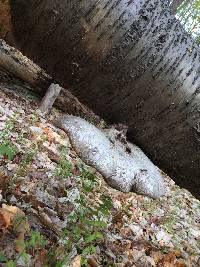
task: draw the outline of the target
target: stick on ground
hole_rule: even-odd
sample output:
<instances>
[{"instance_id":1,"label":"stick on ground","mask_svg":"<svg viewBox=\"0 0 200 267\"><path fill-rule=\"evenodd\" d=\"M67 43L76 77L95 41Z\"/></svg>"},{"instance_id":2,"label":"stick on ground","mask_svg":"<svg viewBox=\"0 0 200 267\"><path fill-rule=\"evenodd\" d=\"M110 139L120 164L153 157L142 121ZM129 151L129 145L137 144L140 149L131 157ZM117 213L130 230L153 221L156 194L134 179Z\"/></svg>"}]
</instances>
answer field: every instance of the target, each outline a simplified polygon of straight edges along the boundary
<instances>
[{"instance_id":1,"label":"stick on ground","mask_svg":"<svg viewBox=\"0 0 200 267\"><path fill-rule=\"evenodd\" d=\"M43 98L39 107L40 111L45 115L49 113L54 103L60 92L62 88L57 84L52 83L48 89L44 97Z\"/></svg>"}]
</instances>

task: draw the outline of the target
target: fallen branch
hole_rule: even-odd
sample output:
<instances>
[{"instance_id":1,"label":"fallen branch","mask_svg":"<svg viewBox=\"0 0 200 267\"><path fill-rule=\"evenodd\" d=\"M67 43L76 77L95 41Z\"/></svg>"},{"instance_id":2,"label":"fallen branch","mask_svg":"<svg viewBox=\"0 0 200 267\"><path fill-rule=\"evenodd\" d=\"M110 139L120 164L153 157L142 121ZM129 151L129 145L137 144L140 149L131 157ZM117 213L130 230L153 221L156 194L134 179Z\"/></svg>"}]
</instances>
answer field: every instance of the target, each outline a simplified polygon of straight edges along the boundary
<instances>
[{"instance_id":1,"label":"fallen branch","mask_svg":"<svg viewBox=\"0 0 200 267\"><path fill-rule=\"evenodd\" d=\"M153 198L157 198L164 195L165 189L162 173L160 171L137 146L129 143L128 145L129 149L127 153L127 147L119 140L113 141L112 138L108 139L105 134L93 125L80 118L68 115L67 114L54 123L59 127L66 131L75 150L85 163L97 169L103 176L109 185L114 188L124 192L131 192L131 191L149 196Z\"/></svg>"},{"instance_id":2,"label":"fallen branch","mask_svg":"<svg viewBox=\"0 0 200 267\"><path fill-rule=\"evenodd\" d=\"M11 47L5 43L6 42L0 39L0 67L4 69L15 76L28 83L31 87L36 88L37 91L41 92L49 86L52 81L52 78L48 75L39 67L17 50L15 48Z\"/></svg>"},{"instance_id":3,"label":"fallen branch","mask_svg":"<svg viewBox=\"0 0 200 267\"><path fill-rule=\"evenodd\" d=\"M54 103L60 92L62 88L57 84L52 83L48 89L40 104L39 108L41 112L45 115L49 113Z\"/></svg>"}]
</instances>

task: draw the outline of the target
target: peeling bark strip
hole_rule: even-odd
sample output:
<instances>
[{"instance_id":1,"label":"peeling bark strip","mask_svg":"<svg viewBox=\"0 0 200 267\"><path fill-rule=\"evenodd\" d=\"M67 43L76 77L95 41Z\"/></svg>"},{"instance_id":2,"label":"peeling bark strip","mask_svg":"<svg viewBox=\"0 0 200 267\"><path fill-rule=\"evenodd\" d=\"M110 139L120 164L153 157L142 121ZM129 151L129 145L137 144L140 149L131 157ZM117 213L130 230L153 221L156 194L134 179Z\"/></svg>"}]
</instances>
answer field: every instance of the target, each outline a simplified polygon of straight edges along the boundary
<instances>
[{"instance_id":1,"label":"peeling bark strip","mask_svg":"<svg viewBox=\"0 0 200 267\"><path fill-rule=\"evenodd\" d=\"M31 58L40 64L65 87L70 89L84 103L110 122L114 123L123 122L129 126L128 137L137 144L163 169L175 179L178 184L187 188L198 197L200 197L200 152L199 133L196 129L200 122L200 67L199 50L193 41L185 32L183 28L170 12L167 1L161 0L103 0L99 1L77 0L72 1L60 0L19 0L10 0L14 31L17 45Z\"/></svg>"},{"instance_id":2,"label":"peeling bark strip","mask_svg":"<svg viewBox=\"0 0 200 267\"><path fill-rule=\"evenodd\" d=\"M40 111L45 115L49 113L55 101L59 94L62 89L58 84L56 84L52 83L48 89L44 97L43 98L39 107Z\"/></svg>"},{"instance_id":3,"label":"peeling bark strip","mask_svg":"<svg viewBox=\"0 0 200 267\"><path fill-rule=\"evenodd\" d=\"M101 173L109 185L114 188L124 192L135 192L149 196L153 198L158 198L164 195L165 190L163 178L158 168L154 166L151 162L138 147L132 145L132 152L130 155L124 151L125 149L122 144L118 143L112 144L102 131L101 131L93 125L78 117L66 115L56 122L57 126L66 131L75 150L85 163L93 167Z\"/></svg>"}]
</instances>

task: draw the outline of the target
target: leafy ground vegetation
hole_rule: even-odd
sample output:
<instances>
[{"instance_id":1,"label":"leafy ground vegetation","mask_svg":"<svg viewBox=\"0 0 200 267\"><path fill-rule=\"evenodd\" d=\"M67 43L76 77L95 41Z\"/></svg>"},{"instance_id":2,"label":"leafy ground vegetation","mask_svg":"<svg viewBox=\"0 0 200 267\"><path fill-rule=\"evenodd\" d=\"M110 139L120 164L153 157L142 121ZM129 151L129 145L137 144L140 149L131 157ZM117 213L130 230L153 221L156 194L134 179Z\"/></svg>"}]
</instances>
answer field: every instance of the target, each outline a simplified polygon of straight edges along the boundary
<instances>
[{"instance_id":1,"label":"leafy ground vegetation","mask_svg":"<svg viewBox=\"0 0 200 267\"><path fill-rule=\"evenodd\" d=\"M191 195L187 190L181 189L168 177L165 178L167 190L166 196L158 200L153 200L149 198L131 193L122 193L112 189L106 185L99 173L84 164L74 151L66 134L61 130L53 126L52 121L60 112L54 109L50 115L44 119L37 109L37 105L29 99L14 95L2 86L0 93L0 266L13 267L17 266L26 267L31 266L60 267L64 266L75 267L85 266L92 267L104 266L109 267L145 267L150 266L167 267L200 266L200 202Z\"/></svg>"}]
</instances>

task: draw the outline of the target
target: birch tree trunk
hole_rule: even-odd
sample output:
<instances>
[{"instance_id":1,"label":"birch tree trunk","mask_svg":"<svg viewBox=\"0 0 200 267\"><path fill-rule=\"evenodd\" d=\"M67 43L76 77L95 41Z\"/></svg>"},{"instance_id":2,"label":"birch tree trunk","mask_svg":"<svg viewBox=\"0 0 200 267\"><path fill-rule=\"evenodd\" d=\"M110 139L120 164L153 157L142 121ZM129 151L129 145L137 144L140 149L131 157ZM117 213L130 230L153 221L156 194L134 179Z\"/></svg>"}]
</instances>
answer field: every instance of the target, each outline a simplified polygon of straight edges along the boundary
<instances>
[{"instance_id":1,"label":"birch tree trunk","mask_svg":"<svg viewBox=\"0 0 200 267\"><path fill-rule=\"evenodd\" d=\"M124 122L129 125L129 138L137 144L161 167L171 175L180 185L190 189L193 194L200 197L200 101L200 67L199 49L195 44L191 37L187 35L180 24L170 12L167 1L161 0L76 0L72 1L56 0L22 0L18 1L10 0L15 38L19 48L43 67L67 88L71 88L72 92L99 114L112 123Z\"/></svg>"}]
</instances>

